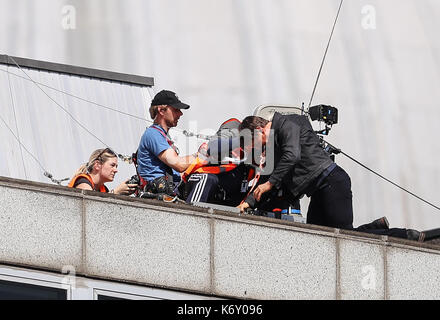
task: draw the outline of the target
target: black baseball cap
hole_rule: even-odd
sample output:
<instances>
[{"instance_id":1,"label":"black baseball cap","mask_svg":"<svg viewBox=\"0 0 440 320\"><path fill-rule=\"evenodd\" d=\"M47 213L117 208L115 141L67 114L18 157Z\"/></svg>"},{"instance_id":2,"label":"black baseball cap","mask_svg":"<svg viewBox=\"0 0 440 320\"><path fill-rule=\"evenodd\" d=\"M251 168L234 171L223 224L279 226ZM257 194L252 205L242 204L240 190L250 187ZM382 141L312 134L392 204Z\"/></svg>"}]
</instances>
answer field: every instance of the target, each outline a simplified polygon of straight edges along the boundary
<instances>
[{"instance_id":1,"label":"black baseball cap","mask_svg":"<svg viewBox=\"0 0 440 320\"><path fill-rule=\"evenodd\" d=\"M186 104L181 102L177 95L173 92L168 90L163 90L158 93L155 96L151 103L151 106L162 105L166 105L171 106L178 109L188 109L191 107L190 106Z\"/></svg>"}]
</instances>

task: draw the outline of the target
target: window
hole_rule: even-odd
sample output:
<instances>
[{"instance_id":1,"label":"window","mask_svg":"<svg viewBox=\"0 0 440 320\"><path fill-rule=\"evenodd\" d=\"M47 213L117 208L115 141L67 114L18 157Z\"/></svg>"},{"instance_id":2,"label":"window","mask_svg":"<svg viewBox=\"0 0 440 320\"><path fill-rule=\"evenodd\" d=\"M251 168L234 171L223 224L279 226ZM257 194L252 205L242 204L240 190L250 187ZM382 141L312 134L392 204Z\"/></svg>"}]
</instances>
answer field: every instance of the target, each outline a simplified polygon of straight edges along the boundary
<instances>
[{"instance_id":1,"label":"window","mask_svg":"<svg viewBox=\"0 0 440 320\"><path fill-rule=\"evenodd\" d=\"M56 288L24 283L0 280L0 300L67 300L67 290Z\"/></svg>"}]
</instances>

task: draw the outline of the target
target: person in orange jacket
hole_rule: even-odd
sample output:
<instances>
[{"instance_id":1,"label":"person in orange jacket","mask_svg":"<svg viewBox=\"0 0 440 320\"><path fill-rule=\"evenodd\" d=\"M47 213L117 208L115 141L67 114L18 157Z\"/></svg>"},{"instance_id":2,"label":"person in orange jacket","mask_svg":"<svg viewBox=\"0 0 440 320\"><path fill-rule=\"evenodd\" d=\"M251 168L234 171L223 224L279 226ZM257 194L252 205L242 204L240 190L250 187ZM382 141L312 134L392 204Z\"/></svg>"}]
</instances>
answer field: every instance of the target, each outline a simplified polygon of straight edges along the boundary
<instances>
[{"instance_id":1,"label":"person in orange jacket","mask_svg":"<svg viewBox=\"0 0 440 320\"><path fill-rule=\"evenodd\" d=\"M109 148L97 149L91 155L88 162L79 168L70 182L69 182L68 187L86 190L92 190L102 192L111 192L116 194L129 195L133 193L137 185L135 184L128 184L125 182L121 183L118 187L110 191L105 185L105 183L113 181L115 176L118 171L118 159L116 153Z\"/></svg>"}]
</instances>

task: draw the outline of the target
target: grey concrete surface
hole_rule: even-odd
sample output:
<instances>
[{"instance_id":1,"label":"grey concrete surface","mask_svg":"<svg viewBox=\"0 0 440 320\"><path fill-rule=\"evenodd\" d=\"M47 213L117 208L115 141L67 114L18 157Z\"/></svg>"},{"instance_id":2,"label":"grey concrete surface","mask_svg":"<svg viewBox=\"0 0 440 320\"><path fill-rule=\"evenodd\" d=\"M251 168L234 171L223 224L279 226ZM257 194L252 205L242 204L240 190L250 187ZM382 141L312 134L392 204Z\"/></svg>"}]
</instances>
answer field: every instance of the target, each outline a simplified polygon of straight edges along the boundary
<instances>
[{"instance_id":1,"label":"grey concrete surface","mask_svg":"<svg viewBox=\"0 0 440 320\"><path fill-rule=\"evenodd\" d=\"M34 266L40 266L61 271L64 266L72 266L77 269L81 270L82 254L82 220L81 199L35 191L10 188L0 185L0 261Z\"/></svg>"},{"instance_id":2,"label":"grey concrete surface","mask_svg":"<svg viewBox=\"0 0 440 320\"><path fill-rule=\"evenodd\" d=\"M438 252L432 253L425 253L406 249L390 248L388 254L387 261L389 273L388 277L389 299L414 299L421 300L423 299L436 300L440 299L440 292L438 289L440 281L440 271L438 267L440 263L440 257Z\"/></svg>"},{"instance_id":3,"label":"grey concrete surface","mask_svg":"<svg viewBox=\"0 0 440 320\"><path fill-rule=\"evenodd\" d=\"M214 292L221 295L261 299L336 299L336 252L333 238L320 235L312 235L305 233L262 226L226 221L216 221L214 231Z\"/></svg>"},{"instance_id":4,"label":"grey concrete surface","mask_svg":"<svg viewBox=\"0 0 440 320\"><path fill-rule=\"evenodd\" d=\"M0 177L0 264L6 264L60 272L67 267L78 275L221 297L249 299L440 299L440 246L390 238L253 216L240 215L179 204L164 204L157 201L75 190L62 187Z\"/></svg>"},{"instance_id":5,"label":"grey concrete surface","mask_svg":"<svg viewBox=\"0 0 440 320\"><path fill-rule=\"evenodd\" d=\"M89 274L98 276L104 274L115 279L123 279L162 286L205 292L210 291L210 226L207 218L184 215L155 209L136 208L120 204L114 204L98 201L87 200L85 213L86 257L86 264Z\"/></svg>"},{"instance_id":6,"label":"grey concrete surface","mask_svg":"<svg viewBox=\"0 0 440 320\"><path fill-rule=\"evenodd\" d=\"M340 266L340 298L353 300L356 299L360 300L371 299L385 299L384 276L385 276L383 246L378 244L361 242L350 240L341 240L339 244Z\"/></svg>"}]
</instances>

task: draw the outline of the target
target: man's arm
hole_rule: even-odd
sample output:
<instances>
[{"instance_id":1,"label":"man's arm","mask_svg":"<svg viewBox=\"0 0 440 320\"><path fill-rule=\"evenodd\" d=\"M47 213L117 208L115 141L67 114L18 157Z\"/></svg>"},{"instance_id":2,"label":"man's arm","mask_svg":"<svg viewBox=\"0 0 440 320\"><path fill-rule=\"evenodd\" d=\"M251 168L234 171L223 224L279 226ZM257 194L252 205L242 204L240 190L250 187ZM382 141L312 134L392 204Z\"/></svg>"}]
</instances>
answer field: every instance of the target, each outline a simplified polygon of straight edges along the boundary
<instances>
[{"instance_id":1,"label":"man's arm","mask_svg":"<svg viewBox=\"0 0 440 320\"><path fill-rule=\"evenodd\" d=\"M286 121L279 131L278 136L278 142L279 146L276 150L272 150L269 152L277 152L281 153L281 157L278 163L270 176L269 181L272 185L274 187L278 189L281 187L281 182L284 177L300 159L301 152L300 139L300 127L292 122ZM274 153L271 155L272 159L268 161L273 161L274 161ZM266 157L266 162L268 159L268 154Z\"/></svg>"},{"instance_id":2,"label":"man's arm","mask_svg":"<svg viewBox=\"0 0 440 320\"><path fill-rule=\"evenodd\" d=\"M158 155L159 160L160 160L168 166L179 172L184 172L189 166L196 158L194 155L190 155L182 157L178 156L176 152L171 148L168 149L163 151Z\"/></svg>"}]
</instances>

